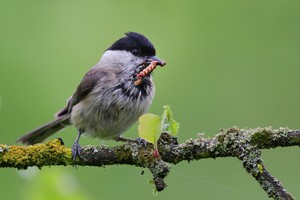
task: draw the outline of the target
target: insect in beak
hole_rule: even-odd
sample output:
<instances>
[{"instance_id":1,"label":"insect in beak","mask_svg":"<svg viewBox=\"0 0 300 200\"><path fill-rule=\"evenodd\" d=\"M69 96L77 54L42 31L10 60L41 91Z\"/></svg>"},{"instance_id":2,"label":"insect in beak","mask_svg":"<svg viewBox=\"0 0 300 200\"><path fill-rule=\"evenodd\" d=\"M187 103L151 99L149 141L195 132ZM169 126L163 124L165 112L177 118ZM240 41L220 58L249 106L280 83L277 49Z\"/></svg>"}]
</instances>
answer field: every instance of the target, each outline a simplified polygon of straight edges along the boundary
<instances>
[{"instance_id":1,"label":"insect in beak","mask_svg":"<svg viewBox=\"0 0 300 200\"><path fill-rule=\"evenodd\" d=\"M162 67L167 64L166 63L165 61L162 61L158 58L154 56L151 57L144 62L143 64L148 64L150 61L150 64L140 72L136 75L136 80L134 82L135 85L140 85L142 82L143 78L152 72L156 67L158 65Z\"/></svg>"}]
</instances>

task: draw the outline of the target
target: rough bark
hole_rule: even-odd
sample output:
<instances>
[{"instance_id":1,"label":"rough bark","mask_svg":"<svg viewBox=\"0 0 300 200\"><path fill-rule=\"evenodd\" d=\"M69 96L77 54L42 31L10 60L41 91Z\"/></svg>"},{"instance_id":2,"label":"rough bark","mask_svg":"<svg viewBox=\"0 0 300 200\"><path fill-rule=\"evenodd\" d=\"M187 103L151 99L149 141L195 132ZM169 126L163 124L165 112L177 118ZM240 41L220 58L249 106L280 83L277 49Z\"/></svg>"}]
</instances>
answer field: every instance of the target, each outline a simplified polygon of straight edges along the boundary
<instances>
[{"instance_id":1,"label":"rough bark","mask_svg":"<svg viewBox=\"0 0 300 200\"><path fill-rule=\"evenodd\" d=\"M267 149L279 147L300 146L300 130L291 130L287 128L272 129L272 127L251 129L240 129L236 127L226 129L222 129L216 134L214 138L204 138L202 134L198 134L196 139L190 139L183 143L179 144L176 137L173 137L163 132L158 142L159 156L155 156L152 143L145 145L134 142L125 143L115 147L97 146L99 147L87 146L83 147L81 151L81 157L74 161L72 159L71 148L65 147L61 139L57 139L44 144L39 144L28 146L11 146L0 144L0 167L10 167L20 169L25 169L30 166L36 166L40 168L44 166L61 165L67 165L82 166L86 165L93 166L103 166L121 164L132 165L149 169L153 176L153 181L157 191L161 191L167 187L164 179L170 171L170 163L177 164L182 161L192 161L207 158L230 157L235 157L239 159L248 173L254 177L255 179L271 198L278 199L294 199L283 187L279 181L268 172L261 158L261 149Z\"/></svg>"}]
</instances>

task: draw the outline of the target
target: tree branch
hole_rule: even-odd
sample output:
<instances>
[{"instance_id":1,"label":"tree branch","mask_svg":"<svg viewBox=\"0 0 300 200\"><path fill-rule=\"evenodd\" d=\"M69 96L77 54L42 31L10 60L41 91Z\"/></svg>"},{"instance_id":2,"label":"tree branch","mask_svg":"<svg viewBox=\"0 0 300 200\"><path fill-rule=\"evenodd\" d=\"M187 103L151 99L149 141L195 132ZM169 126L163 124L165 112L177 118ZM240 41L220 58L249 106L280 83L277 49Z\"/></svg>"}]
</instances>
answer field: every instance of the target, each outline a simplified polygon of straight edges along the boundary
<instances>
[{"instance_id":1,"label":"tree branch","mask_svg":"<svg viewBox=\"0 0 300 200\"><path fill-rule=\"evenodd\" d=\"M30 146L9 146L0 144L0 167L11 167L19 169L25 169L30 166L35 166L39 167L56 165L97 166L124 164L147 168L149 169L153 176L153 181L158 192L167 186L164 181L170 170L169 163L176 164L182 161L189 161L207 158L230 157L237 157L242 163L247 172L252 175L267 193L269 197L276 199L294 199L283 187L277 179L268 172L261 158L261 149L267 149L279 147L300 146L300 130L290 130L286 128L273 129L269 127L265 128L247 129L241 129L234 127L227 129L221 129L219 133L213 138L204 138L202 133L195 139L190 139L183 143L179 144L176 137L172 137L166 133L162 134L158 144L160 156L154 156L152 144L143 145L134 142L126 143L115 147L97 146L99 147L85 146L81 152L81 158L74 161L71 158L71 149L64 146L62 140L58 139L49 142L45 144L38 144Z\"/></svg>"}]
</instances>

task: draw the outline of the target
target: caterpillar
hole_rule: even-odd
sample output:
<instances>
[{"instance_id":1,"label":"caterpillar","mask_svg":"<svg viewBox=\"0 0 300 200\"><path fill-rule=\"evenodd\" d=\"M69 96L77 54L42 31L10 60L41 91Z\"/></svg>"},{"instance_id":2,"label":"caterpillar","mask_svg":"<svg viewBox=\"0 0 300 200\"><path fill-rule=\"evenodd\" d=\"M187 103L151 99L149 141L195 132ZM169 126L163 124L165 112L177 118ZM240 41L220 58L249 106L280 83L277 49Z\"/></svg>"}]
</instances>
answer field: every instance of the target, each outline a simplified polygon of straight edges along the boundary
<instances>
[{"instance_id":1,"label":"caterpillar","mask_svg":"<svg viewBox=\"0 0 300 200\"><path fill-rule=\"evenodd\" d=\"M152 61L148 66L136 75L137 80L135 81L134 82L135 85L139 85L141 84L144 77L153 71L156 67L158 62L156 61Z\"/></svg>"}]
</instances>

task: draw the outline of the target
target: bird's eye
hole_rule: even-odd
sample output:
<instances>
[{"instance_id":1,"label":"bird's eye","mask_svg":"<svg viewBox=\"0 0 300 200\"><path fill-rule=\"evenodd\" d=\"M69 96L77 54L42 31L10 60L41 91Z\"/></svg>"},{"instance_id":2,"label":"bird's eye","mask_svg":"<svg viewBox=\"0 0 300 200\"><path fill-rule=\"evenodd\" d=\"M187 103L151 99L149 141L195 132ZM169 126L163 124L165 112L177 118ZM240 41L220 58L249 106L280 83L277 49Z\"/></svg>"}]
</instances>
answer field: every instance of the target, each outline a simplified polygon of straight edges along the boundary
<instances>
[{"instance_id":1,"label":"bird's eye","mask_svg":"<svg viewBox=\"0 0 300 200\"><path fill-rule=\"evenodd\" d=\"M130 52L132 52L132 54L136 55L140 52L139 51L138 49L134 49Z\"/></svg>"}]
</instances>

